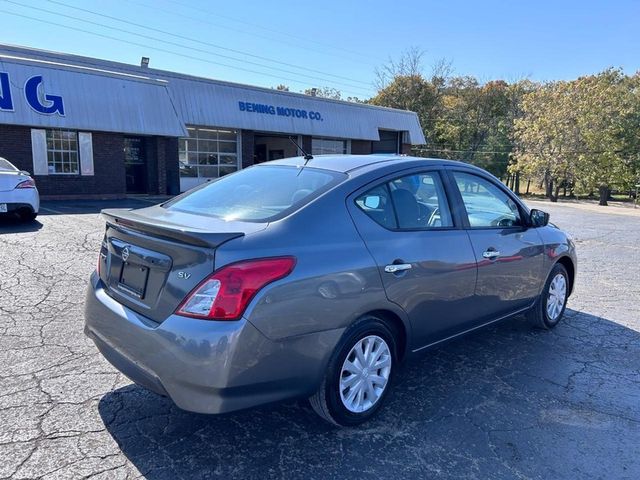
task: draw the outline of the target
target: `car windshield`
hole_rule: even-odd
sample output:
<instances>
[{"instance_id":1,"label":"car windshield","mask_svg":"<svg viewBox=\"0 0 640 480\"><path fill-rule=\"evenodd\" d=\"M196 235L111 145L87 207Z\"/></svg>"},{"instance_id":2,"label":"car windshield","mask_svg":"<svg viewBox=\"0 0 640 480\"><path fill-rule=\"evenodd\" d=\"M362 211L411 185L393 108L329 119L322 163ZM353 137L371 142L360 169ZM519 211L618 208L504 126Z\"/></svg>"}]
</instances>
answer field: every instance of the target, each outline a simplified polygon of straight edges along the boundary
<instances>
[{"instance_id":1,"label":"car windshield","mask_svg":"<svg viewBox=\"0 0 640 480\"><path fill-rule=\"evenodd\" d=\"M8 171L12 172L19 171L16 167L7 160L3 158L0 157L0 171Z\"/></svg>"},{"instance_id":2,"label":"car windshield","mask_svg":"<svg viewBox=\"0 0 640 480\"><path fill-rule=\"evenodd\" d=\"M163 205L170 210L218 217L230 221L235 220L261 222L273 220L280 216L293 212L346 178L345 174L306 167L302 168L289 166L260 166L246 169L211 182L171 201Z\"/></svg>"}]
</instances>

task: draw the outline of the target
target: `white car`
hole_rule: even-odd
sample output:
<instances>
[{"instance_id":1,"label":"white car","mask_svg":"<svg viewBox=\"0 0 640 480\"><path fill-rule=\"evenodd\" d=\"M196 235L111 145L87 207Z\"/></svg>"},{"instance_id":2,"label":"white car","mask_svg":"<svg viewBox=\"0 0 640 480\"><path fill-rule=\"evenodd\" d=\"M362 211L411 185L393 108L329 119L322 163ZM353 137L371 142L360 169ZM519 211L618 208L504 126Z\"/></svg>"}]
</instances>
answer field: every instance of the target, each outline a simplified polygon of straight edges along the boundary
<instances>
[{"instance_id":1,"label":"white car","mask_svg":"<svg viewBox=\"0 0 640 480\"><path fill-rule=\"evenodd\" d=\"M17 215L22 219L31 221L35 219L39 211L39 194L35 182L28 172L21 171L6 159L0 157L0 216L4 216L10 214Z\"/></svg>"}]
</instances>

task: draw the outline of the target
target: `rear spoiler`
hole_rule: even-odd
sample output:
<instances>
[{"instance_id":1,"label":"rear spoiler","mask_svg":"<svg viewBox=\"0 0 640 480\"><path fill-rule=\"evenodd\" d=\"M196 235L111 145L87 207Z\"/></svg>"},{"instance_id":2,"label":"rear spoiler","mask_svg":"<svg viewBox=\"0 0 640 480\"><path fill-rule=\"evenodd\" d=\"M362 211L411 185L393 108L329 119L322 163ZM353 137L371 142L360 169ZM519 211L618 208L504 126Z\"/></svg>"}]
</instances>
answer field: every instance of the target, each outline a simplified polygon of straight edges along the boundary
<instances>
[{"instance_id":1,"label":"rear spoiler","mask_svg":"<svg viewBox=\"0 0 640 480\"><path fill-rule=\"evenodd\" d=\"M242 232L210 232L196 229L183 225L177 224L163 220L160 216L152 217L140 215L130 209L107 209L101 211L101 215L105 220L107 225L118 230L131 231L145 233L172 241L177 241L181 243L202 247L214 248L229 240L246 235Z\"/></svg>"}]
</instances>

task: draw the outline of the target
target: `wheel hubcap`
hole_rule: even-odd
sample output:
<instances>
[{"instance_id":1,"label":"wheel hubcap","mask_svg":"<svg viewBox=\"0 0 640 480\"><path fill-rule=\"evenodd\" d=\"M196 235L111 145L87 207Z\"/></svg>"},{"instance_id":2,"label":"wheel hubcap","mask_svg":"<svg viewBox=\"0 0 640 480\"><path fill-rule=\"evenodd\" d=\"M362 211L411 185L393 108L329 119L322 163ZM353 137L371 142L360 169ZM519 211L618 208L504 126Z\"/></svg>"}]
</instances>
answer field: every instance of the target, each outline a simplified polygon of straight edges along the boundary
<instances>
[{"instance_id":1,"label":"wheel hubcap","mask_svg":"<svg viewBox=\"0 0 640 480\"><path fill-rule=\"evenodd\" d=\"M555 321L559 316L564 306L566 298L566 279L564 275L558 272L553 278L550 284L546 308L549 319Z\"/></svg>"},{"instance_id":2,"label":"wheel hubcap","mask_svg":"<svg viewBox=\"0 0 640 480\"><path fill-rule=\"evenodd\" d=\"M389 347L383 338L375 335L370 335L358 341L349 352L343 364L340 375L340 396L343 404L350 412L359 413L370 410L380 398L385 390L390 376L392 359Z\"/></svg>"}]
</instances>

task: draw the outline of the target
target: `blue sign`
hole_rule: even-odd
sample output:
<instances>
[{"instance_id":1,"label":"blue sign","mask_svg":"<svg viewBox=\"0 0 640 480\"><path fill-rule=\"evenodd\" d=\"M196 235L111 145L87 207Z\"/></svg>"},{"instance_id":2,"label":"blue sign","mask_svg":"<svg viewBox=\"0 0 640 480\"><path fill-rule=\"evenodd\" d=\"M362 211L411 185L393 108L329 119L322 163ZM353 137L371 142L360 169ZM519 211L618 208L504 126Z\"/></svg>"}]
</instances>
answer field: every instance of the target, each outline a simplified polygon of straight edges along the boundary
<instances>
[{"instance_id":1,"label":"blue sign","mask_svg":"<svg viewBox=\"0 0 640 480\"><path fill-rule=\"evenodd\" d=\"M50 102L48 105L42 103L38 94L39 87L43 81L43 76L35 76L28 79L25 85L25 97L29 105L36 111L43 114L52 114L57 113L62 116L64 116L64 106L62 97L53 95L44 95L45 101Z\"/></svg>"},{"instance_id":2,"label":"blue sign","mask_svg":"<svg viewBox=\"0 0 640 480\"><path fill-rule=\"evenodd\" d=\"M10 86L10 82L9 75L4 72L0 72L0 110L5 111L13 111L13 103L11 95Z\"/></svg>"},{"instance_id":3,"label":"blue sign","mask_svg":"<svg viewBox=\"0 0 640 480\"><path fill-rule=\"evenodd\" d=\"M28 79L25 84L24 91L25 100L30 107L37 112L43 114L57 114L61 116L65 115L63 99L61 96L44 94L41 101L40 90L44 78L40 75L36 75ZM10 81L9 74L5 72L0 72L0 111L14 111L12 95L10 88Z\"/></svg>"},{"instance_id":4,"label":"blue sign","mask_svg":"<svg viewBox=\"0 0 640 480\"><path fill-rule=\"evenodd\" d=\"M318 121L323 121L323 117L319 112L308 110L291 108L266 104L262 104L250 102L238 101L239 111L261 114L273 115L296 118L307 119Z\"/></svg>"}]
</instances>

